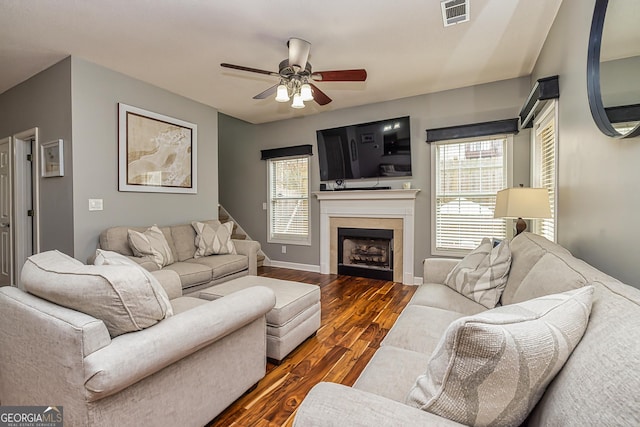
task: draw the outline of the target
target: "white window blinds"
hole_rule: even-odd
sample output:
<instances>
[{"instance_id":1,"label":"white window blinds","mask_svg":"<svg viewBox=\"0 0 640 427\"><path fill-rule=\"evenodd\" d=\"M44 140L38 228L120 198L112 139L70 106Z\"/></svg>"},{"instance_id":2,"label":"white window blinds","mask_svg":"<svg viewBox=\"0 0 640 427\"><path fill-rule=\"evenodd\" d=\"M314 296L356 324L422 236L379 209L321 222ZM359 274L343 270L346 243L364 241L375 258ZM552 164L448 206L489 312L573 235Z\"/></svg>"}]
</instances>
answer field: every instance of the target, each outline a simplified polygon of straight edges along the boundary
<instances>
[{"instance_id":1,"label":"white window blinds","mask_svg":"<svg viewBox=\"0 0 640 427\"><path fill-rule=\"evenodd\" d=\"M484 237L504 238L506 234L505 220L493 218L496 193L507 186L507 137L477 139L472 141L435 144L435 154L434 229L435 240L433 250L435 254L450 254L463 253L475 248Z\"/></svg>"},{"instance_id":2,"label":"white window blinds","mask_svg":"<svg viewBox=\"0 0 640 427\"><path fill-rule=\"evenodd\" d=\"M309 244L309 167L309 156L272 159L268 160L269 178L269 242L280 243L278 242Z\"/></svg>"},{"instance_id":3,"label":"white window blinds","mask_svg":"<svg viewBox=\"0 0 640 427\"><path fill-rule=\"evenodd\" d=\"M536 220L534 224L534 231L539 234L552 241L555 241L556 193L556 144L555 107L545 112L542 119L536 125L533 159L533 182L535 187L547 188L549 192L551 213L552 217L548 219L544 219Z\"/></svg>"}]
</instances>

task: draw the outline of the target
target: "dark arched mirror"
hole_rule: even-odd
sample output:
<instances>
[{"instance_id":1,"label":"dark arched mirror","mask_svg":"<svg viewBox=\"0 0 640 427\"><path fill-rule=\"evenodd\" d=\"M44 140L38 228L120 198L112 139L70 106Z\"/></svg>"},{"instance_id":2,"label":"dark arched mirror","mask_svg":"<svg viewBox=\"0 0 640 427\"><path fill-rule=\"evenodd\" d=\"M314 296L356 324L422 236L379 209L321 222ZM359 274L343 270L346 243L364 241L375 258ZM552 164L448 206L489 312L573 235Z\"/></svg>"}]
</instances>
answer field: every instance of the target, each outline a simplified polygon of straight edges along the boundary
<instances>
[{"instance_id":1,"label":"dark arched mirror","mask_svg":"<svg viewBox=\"0 0 640 427\"><path fill-rule=\"evenodd\" d=\"M640 0L596 0L589 42L587 65L587 80L589 104L594 121L604 134L616 138L634 137L640 135L640 26L636 20L640 15Z\"/></svg>"}]
</instances>

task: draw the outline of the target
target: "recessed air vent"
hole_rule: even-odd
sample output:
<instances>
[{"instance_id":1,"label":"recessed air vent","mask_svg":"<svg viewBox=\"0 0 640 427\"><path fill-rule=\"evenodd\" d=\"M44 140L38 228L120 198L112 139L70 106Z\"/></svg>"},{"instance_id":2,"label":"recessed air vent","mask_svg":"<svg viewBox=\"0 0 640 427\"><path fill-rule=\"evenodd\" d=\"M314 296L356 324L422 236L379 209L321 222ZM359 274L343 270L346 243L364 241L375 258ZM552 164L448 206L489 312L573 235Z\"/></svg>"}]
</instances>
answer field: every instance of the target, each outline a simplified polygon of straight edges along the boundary
<instances>
[{"instance_id":1,"label":"recessed air vent","mask_svg":"<svg viewBox=\"0 0 640 427\"><path fill-rule=\"evenodd\" d=\"M441 6L444 26L446 27L460 23L469 21L469 0L446 0L441 2Z\"/></svg>"}]
</instances>

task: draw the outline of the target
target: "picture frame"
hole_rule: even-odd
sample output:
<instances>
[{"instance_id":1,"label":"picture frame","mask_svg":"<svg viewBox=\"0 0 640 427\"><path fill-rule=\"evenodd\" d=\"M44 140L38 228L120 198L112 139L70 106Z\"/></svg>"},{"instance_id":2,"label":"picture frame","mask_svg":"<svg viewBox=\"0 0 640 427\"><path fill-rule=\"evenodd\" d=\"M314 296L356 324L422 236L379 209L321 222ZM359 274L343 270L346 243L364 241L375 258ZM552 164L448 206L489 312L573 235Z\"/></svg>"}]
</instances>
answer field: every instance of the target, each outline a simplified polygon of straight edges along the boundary
<instances>
[{"instance_id":1,"label":"picture frame","mask_svg":"<svg viewBox=\"0 0 640 427\"><path fill-rule=\"evenodd\" d=\"M63 139L59 139L43 143L40 146L41 170L41 177L60 177L64 176Z\"/></svg>"},{"instance_id":2,"label":"picture frame","mask_svg":"<svg viewBox=\"0 0 640 427\"><path fill-rule=\"evenodd\" d=\"M197 125L178 119L125 104L118 103L118 159L119 191L142 192L178 193L197 194Z\"/></svg>"}]
</instances>

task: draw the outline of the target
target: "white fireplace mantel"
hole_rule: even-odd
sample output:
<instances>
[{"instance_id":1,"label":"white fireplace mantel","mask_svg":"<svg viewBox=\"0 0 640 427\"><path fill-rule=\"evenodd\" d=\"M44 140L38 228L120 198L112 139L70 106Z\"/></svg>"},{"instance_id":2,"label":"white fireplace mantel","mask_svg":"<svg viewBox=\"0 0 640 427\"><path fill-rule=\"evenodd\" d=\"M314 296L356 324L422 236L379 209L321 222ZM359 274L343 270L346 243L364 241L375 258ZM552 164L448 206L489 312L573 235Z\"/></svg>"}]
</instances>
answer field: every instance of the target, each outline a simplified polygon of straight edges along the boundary
<instances>
[{"instance_id":1,"label":"white fireplace mantel","mask_svg":"<svg viewBox=\"0 0 640 427\"><path fill-rule=\"evenodd\" d=\"M400 218L403 222L403 256L402 275L404 284L414 284L414 232L415 200L420 189L401 189L396 190L363 190L329 191L313 192L320 202L320 271L324 274L330 274L330 221L332 217L377 218Z\"/></svg>"}]
</instances>

